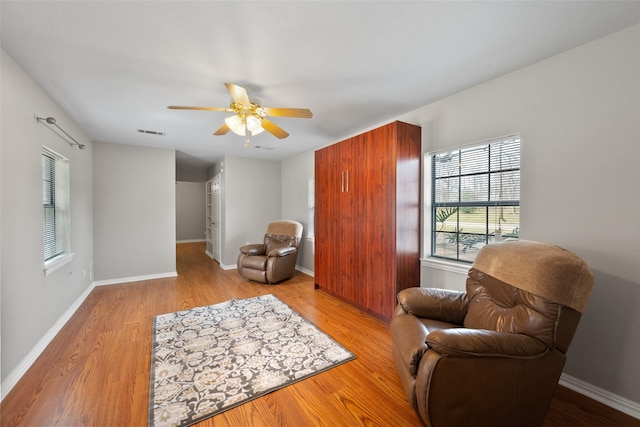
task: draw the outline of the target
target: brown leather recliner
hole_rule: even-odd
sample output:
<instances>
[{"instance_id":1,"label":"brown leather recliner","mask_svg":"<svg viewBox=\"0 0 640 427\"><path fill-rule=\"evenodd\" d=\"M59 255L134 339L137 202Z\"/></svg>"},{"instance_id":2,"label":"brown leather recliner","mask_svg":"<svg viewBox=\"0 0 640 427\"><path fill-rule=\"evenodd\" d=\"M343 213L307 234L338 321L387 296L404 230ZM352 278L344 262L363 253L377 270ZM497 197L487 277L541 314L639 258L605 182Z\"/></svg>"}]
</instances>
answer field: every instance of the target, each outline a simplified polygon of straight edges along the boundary
<instances>
[{"instance_id":1,"label":"brown leather recliner","mask_svg":"<svg viewBox=\"0 0 640 427\"><path fill-rule=\"evenodd\" d=\"M543 423L563 368L568 348L590 295L594 280L589 267L573 253L553 245L529 241L510 241L485 246L479 253L468 274L465 292L431 288L410 288L399 292L397 308L391 323L393 342L392 352L401 382L410 402L425 424L430 427L447 426L539 426Z\"/></svg>"},{"instance_id":2,"label":"brown leather recliner","mask_svg":"<svg viewBox=\"0 0 640 427\"><path fill-rule=\"evenodd\" d=\"M269 223L262 244L249 244L241 247L237 262L237 269L239 274L248 279L270 284L279 282L293 277L297 260L298 248L302 234L303 227L299 222L288 220L282 220Z\"/></svg>"}]
</instances>

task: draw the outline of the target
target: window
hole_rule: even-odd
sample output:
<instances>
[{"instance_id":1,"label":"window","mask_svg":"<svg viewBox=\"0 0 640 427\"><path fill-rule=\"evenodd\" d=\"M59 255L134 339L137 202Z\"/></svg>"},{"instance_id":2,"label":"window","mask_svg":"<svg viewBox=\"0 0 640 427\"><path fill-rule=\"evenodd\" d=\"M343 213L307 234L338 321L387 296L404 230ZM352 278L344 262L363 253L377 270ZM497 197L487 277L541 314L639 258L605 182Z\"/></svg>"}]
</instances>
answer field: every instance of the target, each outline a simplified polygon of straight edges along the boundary
<instances>
[{"instance_id":1,"label":"window","mask_svg":"<svg viewBox=\"0 0 640 427\"><path fill-rule=\"evenodd\" d=\"M43 230L44 268L45 276L71 261L73 255L70 250L69 199L69 169L68 160L47 148L43 148L42 157L43 203Z\"/></svg>"},{"instance_id":2,"label":"window","mask_svg":"<svg viewBox=\"0 0 640 427\"><path fill-rule=\"evenodd\" d=\"M507 137L450 151L430 154L429 158L431 185L430 228L430 256L457 261L472 262L480 249L487 244L492 242L519 238L520 172L520 139L517 134Z\"/></svg>"}]
</instances>

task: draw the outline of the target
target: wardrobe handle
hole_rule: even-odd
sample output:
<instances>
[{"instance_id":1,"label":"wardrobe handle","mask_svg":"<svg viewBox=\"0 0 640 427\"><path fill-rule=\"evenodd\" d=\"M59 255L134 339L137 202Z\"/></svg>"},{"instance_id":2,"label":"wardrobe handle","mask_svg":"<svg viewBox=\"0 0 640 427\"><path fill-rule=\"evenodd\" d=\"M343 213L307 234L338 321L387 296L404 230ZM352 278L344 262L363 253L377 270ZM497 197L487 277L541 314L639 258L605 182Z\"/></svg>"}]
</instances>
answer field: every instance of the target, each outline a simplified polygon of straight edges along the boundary
<instances>
[{"instance_id":1,"label":"wardrobe handle","mask_svg":"<svg viewBox=\"0 0 640 427\"><path fill-rule=\"evenodd\" d=\"M346 192L349 192L349 178L350 172L348 169L346 172L346 178L347 176L346 183Z\"/></svg>"},{"instance_id":2,"label":"wardrobe handle","mask_svg":"<svg viewBox=\"0 0 640 427\"><path fill-rule=\"evenodd\" d=\"M341 192L344 192L344 171L341 171Z\"/></svg>"}]
</instances>

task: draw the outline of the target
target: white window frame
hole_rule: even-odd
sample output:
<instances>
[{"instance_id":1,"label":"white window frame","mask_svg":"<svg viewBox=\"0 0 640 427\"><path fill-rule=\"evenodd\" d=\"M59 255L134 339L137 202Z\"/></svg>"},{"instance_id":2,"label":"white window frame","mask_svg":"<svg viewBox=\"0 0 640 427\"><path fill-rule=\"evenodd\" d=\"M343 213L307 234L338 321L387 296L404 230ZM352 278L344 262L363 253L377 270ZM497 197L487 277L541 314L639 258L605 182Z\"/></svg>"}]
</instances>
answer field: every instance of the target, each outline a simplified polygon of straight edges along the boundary
<instances>
[{"instance_id":1,"label":"white window frame","mask_svg":"<svg viewBox=\"0 0 640 427\"><path fill-rule=\"evenodd\" d=\"M71 250L70 226L70 191L69 160L65 157L51 149L43 146L41 155L42 163L43 193L43 247L43 267L44 275L47 276L72 261L74 255ZM53 159L54 163L53 179L49 188L46 183L48 181L44 164L44 156ZM53 256L48 257L46 247L52 238L55 246L59 248ZM48 221L46 211L53 209L53 220ZM45 203L45 199L49 199L50 203Z\"/></svg>"},{"instance_id":2,"label":"white window frame","mask_svg":"<svg viewBox=\"0 0 640 427\"><path fill-rule=\"evenodd\" d=\"M423 194L424 206L423 216L424 222L423 245L423 257L421 261L423 266L459 273L466 273L472 261L466 260L456 260L432 255L432 238L433 234L432 225L432 198L433 184L432 158L437 155L460 150L465 150L510 140L518 139L521 147L522 141L519 134L513 134L449 149L441 150L425 153L423 165L424 181L424 190Z\"/></svg>"}]
</instances>

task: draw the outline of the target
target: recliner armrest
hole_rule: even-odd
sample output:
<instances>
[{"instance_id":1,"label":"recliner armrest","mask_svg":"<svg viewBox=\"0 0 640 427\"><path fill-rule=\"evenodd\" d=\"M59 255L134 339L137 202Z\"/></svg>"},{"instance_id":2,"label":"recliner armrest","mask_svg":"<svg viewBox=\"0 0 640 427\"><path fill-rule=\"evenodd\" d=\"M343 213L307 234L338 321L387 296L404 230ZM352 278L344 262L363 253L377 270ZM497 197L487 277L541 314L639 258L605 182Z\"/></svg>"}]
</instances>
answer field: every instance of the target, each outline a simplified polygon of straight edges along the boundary
<instances>
[{"instance_id":1,"label":"recliner armrest","mask_svg":"<svg viewBox=\"0 0 640 427\"><path fill-rule=\"evenodd\" d=\"M400 313L394 316L390 324L390 328L393 339L393 343L394 353L397 354L396 362L401 361L412 377L416 377L421 359L425 352L429 350L426 341L429 331L422 322L414 316L402 313Z\"/></svg>"},{"instance_id":2,"label":"recliner armrest","mask_svg":"<svg viewBox=\"0 0 640 427\"><path fill-rule=\"evenodd\" d=\"M467 312L467 308L469 303L466 292L433 288L412 287L400 291L397 296L398 302L407 314L411 314L417 317L428 318L462 325Z\"/></svg>"},{"instance_id":3,"label":"recliner armrest","mask_svg":"<svg viewBox=\"0 0 640 427\"><path fill-rule=\"evenodd\" d=\"M434 331L426 337L426 342L430 349L446 357L492 357L521 358L528 359L541 357L549 351L548 347L538 339L525 335L479 329L456 328Z\"/></svg>"},{"instance_id":4,"label":"recliner armrest","mask_svg":"<svg viewBox=\"0 0 640 427\"><path fill-rule=\"evenodd\" d=\"M296 247L279 247L281 248L276 248L271 250L268 255L269 257L284 256L298 252Z\"/></svg>"},{"instance_id":5,"label":"recliner armrest","mask_svg":"<svg viewBox=\"0 0 640 427\"><path fill-rule=\"evenodd\" d=\"M250 245L245 245L240 248L240 252L247 255L264 255L266 248L267 247L263 244L248 244Z\"/></svg>"}]
</instances>

